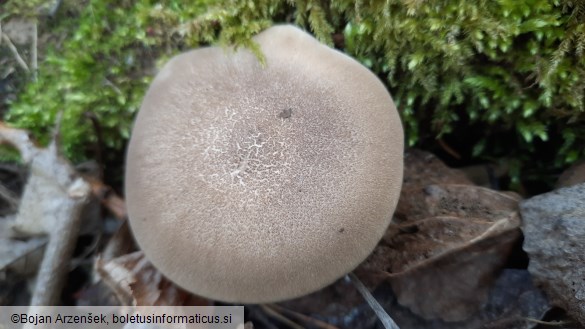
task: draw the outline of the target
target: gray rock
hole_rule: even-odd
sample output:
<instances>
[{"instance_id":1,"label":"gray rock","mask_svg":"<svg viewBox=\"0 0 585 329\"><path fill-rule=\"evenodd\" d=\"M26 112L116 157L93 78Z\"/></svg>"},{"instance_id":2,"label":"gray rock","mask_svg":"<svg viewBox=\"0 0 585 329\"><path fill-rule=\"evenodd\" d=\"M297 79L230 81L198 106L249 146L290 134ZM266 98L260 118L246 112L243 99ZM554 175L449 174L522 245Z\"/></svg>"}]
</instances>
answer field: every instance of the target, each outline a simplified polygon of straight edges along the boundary
<instances>
[{"instance_id":1,"label":"gray rock","mask_svg":"<svg viewBox=\"0 0 585 329\"><path fill-rule=\"evenodd\" d=\"M528 253L530 259L529 270L533 277L536 284L540 285L555 305L563 308L584 326L585 324L585 184L579 184L571 187L559 189L552 192L534 197L521 203L522 227L525 237L523 249Z\"/></svg>"}]
</instances>

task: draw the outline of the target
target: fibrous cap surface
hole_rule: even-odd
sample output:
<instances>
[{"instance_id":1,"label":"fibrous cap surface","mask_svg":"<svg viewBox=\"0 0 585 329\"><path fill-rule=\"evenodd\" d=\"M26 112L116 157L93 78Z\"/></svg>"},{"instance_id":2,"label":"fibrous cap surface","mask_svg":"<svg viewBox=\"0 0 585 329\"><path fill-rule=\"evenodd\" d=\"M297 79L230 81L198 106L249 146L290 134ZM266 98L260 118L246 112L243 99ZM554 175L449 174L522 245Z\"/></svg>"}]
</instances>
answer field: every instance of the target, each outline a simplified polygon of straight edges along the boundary
<instances>
[{"instance_id":1,"label":"fibrous cap surface","mask_svg":"<svg viewBox=\"0 0 585 329\"><path fill-rule=\"evenodd\" d=\"M292 26L274 26L255 37L266 59L265 67L247 50L228 52L216 47L198 49L174 57L156 77L146 95L136 121L128 151L126 181L126 195L131 226L139 244L151 261L167 276L181 286L199 295L223 301L255 303L281 300L304 295L325 286L353 269L371 252L389 224L398 198L402 177L403 130L392 99L379 80L358 62L321 44L304 32Z\"/></svg>"}]
</instances>

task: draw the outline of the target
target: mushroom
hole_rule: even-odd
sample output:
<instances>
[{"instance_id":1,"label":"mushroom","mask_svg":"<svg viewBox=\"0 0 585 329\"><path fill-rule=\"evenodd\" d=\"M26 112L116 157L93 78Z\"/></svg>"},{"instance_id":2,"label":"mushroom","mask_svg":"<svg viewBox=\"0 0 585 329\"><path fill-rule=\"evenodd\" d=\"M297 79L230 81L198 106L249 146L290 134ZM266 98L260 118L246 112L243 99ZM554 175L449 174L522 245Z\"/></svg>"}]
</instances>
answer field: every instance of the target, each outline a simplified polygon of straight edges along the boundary
<instances>
[{"instance_id":1,"label":"mushroom","mask_svg":"<svg viewBox=\"0 0 585 329\"><path fill-rule=\"evenodd\" d=\"M182 287L201 296L228 302L260 303L284 300L308 294L330 284L359 265L372 251L390 223L399 196L403 165L403 132L401 122L391 97L378 78L355 60L320 43L308 34L293 26L274 26L256 36L255 40L265 57L264 65L249 51L242 49L229 53L218 47L210 47L189 51L172 58L157 75L146 94L137 118L128 148L125 186L130 224L139 245L153 264L167 277Z\"/></svg>"}]
</instances>

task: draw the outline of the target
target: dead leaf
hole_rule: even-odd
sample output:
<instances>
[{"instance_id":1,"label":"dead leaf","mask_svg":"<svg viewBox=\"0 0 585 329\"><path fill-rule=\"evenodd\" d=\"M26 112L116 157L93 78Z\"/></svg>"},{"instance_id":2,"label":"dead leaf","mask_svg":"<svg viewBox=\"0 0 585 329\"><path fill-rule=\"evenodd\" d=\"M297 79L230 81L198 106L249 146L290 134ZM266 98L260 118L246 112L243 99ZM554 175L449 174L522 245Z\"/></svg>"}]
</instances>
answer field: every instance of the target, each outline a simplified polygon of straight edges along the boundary
<instances>
[{"instance_id":1,"label":"dead leaf","mask_svg":"<svg viewBox=\"0 0 585 329\"><path fill-rule=\"evenodd\" d=\"M508 216L511 213L517 211L518 203L521 199L520 195L510 192L503 193L483 187L467 185L451 184L431 185L412 187L407 190L402 190L400 199L396 211L396 215L400 217L400 222L418 220L436 216L464 216L476 218L484 218L488 220L493 220Z\"/></svg>"},{"instance_id":2,"label":"dead leaf","mask_svg":"<svg viewBox=\"0 0 585 329\"><path fill-rule=\"evenodd\" d=\"M113 259L124 255L129 254L137 250L137 247L131 232L130 227L127 220L124 220L109 240L104 248L102 252L101 257L103 261L108 261Z\"/></svg>"},{"instance_id":3,"label":"dead leaf","mask_svg":"<svg viewBox=\"0 0 585 329\"><path fill-rule=\"evenodd\" d=\"M117 219L123 220L127 218L127 214L126 210L125 201L119 196L108 186L104 184L101 180L94 176L84 175L84 179L89 183L91 187L92 193L101 203L104 207L110 211Z\"/></svg>"},{"instance_id":4,"label":"dead leaf","mask_svg":"<svg viewBox=\"0 0 585 329\"><path fill-rule=\"evenodd\" d=\"M210 301L204 298L196 296L178 287L162 275L145 257L142 250L107 261L98 258L96 262L96 271L105 283L112 289L123 305L148 306L204 306L211 305Z\"/></svg>"},{"instance_id":5,"label":"dead leaf","mask_svg":"<svg viewBox=\"0 0 585 329\"><path fill-rule=\"evenodd\" d=\"M450 184L473 185L473 182L460 170L450 168L444 164L441 160L431 153L425 151L414 149L409 149L405 154L404 162L405 162L404 170L403 189L407 189L434 184Z\"/></svg>"},{"instance_id":6,"label":"dead leaf","mask_svg":"<svg viewBox=\"0 0 585 329\"><path fill-rule=\"evenodd\" d=\"M390 283L401 305L407 306L410 310L426 319L440 319L453 322L465 320L482 307L486 301L493 282L505 262L512 247L520 236L520 231L516 229L502 234L483 239L475 243L463 245L436 256L398 273L388 273L386 278Z\"/></svg>"},{"instance_id":7,"label":"dead leaf","mask_svg":"<svg viewBox=\"0 0 585 329\"><path fill-rule=\"evenodd\" d=\"M371 255L361 267L363 269L383 271L395 274L409 270L421 265L434 261L440 257L446 257L453 252L465 252L464 248L491 236L497 236L508 231L508 227L518 228L519 220L517 214L501 220L507 224L499 224L500 222L492 222L477 218L467 218L443 216L429 218L422 220L396 225L391 227Z\"/></svg>"},{"instance_id":8,"label":"dead leaf","mask_svg":"<svg viewBox=\"0 0 585 329\"><path fill-rule=\"evenodd\" d=\"M506 261L511 250L520 237L518 207L520 196L471 185L459 171L449 169L434 157L415 151L414 156L406 157L404 185L396 211L397 223L390 226L384 237L367 260L358 269L361 278L375 286L385 279L391 284L400 304L406 306L413 312L426 319L441 319L445 321L461 321L469 317L485 303L489 290L499 271ZM450 184L457 180L464 184Z\"/></svg>"}]
</instances>

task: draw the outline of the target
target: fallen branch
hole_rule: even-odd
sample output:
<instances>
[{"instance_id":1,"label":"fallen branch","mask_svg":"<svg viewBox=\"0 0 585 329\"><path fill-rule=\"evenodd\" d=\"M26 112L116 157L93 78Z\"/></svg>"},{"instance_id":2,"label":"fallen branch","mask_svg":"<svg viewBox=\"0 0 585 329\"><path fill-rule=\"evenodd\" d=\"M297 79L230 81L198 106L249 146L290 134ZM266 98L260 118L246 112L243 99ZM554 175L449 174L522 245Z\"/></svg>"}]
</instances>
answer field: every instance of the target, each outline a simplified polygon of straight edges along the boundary
<instances>
[{"instance_id":1,"label":"fallen branch","mask_svg":"<svg viewBox=\"0 0 585 329\"><path fill-rule=\"evenodd\" d=\"M49 242L38 274L31 305L48 306L57 304L69 269L69 263L79 231L81 210L90 192L90 187L82 178L78 177L70 163L59 156L56 136L47 148L40 148L31 141L26 131L12 128L0 124L0 142L9 143L18 149L24 162L30 166L30 176L24 191L15 224L12 228L22 234L33 235L49 234Z\"/></svg>"},{"instance_id":2,"label":"fallen branch","mask_svg":"<svg viewBox=\"0 0 585 329\"><path fill-rule=\"evenodd\" d=\"M10 39L5 33L1 33L0 35L1 39L5 42L15 58L17 62L25 71L30 72L28 65L26 63L20 55L17 49Z\"/></svg>"}]
</instances>

